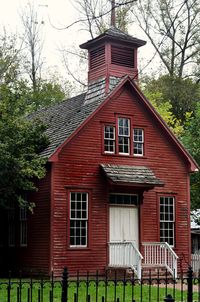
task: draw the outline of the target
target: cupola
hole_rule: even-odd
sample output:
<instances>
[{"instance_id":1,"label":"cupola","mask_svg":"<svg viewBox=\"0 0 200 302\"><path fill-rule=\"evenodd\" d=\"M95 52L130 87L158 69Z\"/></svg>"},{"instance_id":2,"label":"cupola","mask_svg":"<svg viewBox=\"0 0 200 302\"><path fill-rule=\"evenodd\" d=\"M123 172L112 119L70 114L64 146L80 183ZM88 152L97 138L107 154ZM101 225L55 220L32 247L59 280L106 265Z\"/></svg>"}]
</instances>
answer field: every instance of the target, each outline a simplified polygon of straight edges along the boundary
<instances>
[{"instance_id":1,"label":"cupola","mask_svg":"<svg viewBox=\"0 0 200 302\"><path fill-rule=\"evenodd\" d=\"M101 79L105 79L105 83L107 83L105 92L108 92L109 82L112 77L120 78L126 75L137 81L138 79L137 54L138 48L146 44L146 42L142 40L133 37L125 33L113 26L97 37L82 44L80 47L88 50L88 84L90 84Z\"/></svg>"}]
</instances>

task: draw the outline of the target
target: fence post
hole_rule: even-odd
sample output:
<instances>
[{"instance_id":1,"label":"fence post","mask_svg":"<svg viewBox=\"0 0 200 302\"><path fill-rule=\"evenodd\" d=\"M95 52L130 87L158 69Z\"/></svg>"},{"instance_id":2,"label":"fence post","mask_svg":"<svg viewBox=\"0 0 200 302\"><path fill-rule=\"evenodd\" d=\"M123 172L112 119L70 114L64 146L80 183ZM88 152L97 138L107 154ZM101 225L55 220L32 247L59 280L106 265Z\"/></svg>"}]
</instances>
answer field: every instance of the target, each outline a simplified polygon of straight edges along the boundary
<instances>
[{"instance_id":1,"label":"fence post","mask_svg":"<svg viewBox=\"0 0 200 302\"><path fill-rule=\"evenodd\" d=\"M175 301L171 295L169 293L164 300L166 302L174 302Z\"/></svg>"},{"instance_id":2,"label":"fence post","mask_svg":"<svg viewBox=\"0 0 200 302\"><path fill-rule=\"evenodd\" d=\"M187 283L188 291L187 298L187 302L192 302L193 300L193 271L191 266L189 266L187 274Z\"/></svg>"},{"instance_id":3,"label":"fence post","mask_svg":"<svg viewBox=\"0 0 200 302\"><path fill-rule=\"evenodd\" d=\"M68 300L68 271L66 267L65 267L63 271L62 280L62 291L61 302L67 302Z\"/></svg>"}]
</instances>

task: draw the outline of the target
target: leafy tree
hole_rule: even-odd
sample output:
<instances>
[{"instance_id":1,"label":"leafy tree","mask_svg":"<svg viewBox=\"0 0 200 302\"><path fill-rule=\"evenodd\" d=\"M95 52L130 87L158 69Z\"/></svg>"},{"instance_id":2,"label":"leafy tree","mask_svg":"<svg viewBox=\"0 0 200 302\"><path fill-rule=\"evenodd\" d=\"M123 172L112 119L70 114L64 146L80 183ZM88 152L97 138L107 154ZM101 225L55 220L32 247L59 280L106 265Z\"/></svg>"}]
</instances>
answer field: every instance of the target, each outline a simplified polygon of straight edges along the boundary
<instances>
[{"instance_id":1,"label":"leafy tree","mask_svg":"<svg viewBox=\"0 0 200 302\"><path fill-rule=\"evenodd\" d=\"M64 90L60 83L59 83L55 80L48 80L50 81L45 80L41 80L40 85L38 85L37 90L35 91L29 88L26 89L29 91L29 95L27 97L27 102L29 106L28 109L29 112L32 112L42 108L45 108L60 102L64 100L63 99L68 97L69 96L69 92Z\"/></svg>"},{"instance_id":2,"label":"leafy tree","mask_svg":"<svg viewBox=\"0 0 200 302\"><path fill-rule=\"evenodd\" d=\"M18 81L9 85L3 84L0 87L0 206L8 206L9 202L14 201L15 203L22 204L30 208L33 206L31 204L27 204L23 197L25 192L35 190L34 179L39 179L45 176L45 166L46 160L38 155L48 143L46 136L44 134L44 126L38 121L32 121L25 117L27 106L25 98L26 85L22 82Z\"/></svg>"},{"instance_id":3,"label":"leafy tree","mask_svg":"<svg viewBox=\"0 0 200 302\"><path fill-rule=\"evenodd\" d=\"M199 129L200 121L200 104L198 103L195 111L189 122L187 123L185 131L182 136L182 140L184 144L187 148L188 150L200 166L200 133ZM193 210L196 209L200 209L200 172L196 172L191 175L191 207Z\"/></svg>"},{"instance_id":4,"label":"leafy tree","mask_svg":"<svg viewBox=\"0 0 200 302\"><path fill-rule=\"evenodd\" d=\"M35 180L44 177L46 171L45 167L46 159L39 156L40 152L48 145L48 140L44 133L45 127L40 121L28 119L27 114L39 108L48 106L63 99L66 91L61 86L55 77L50 80L40 80L40 85L36 84L38 89L34 90L27 80L22 80L20 52L16 47L15 40L5 34L4 36L0 36L0 206L9 207L10 202L14 202L18 204L26 206L31 209L33 205L27 203L24 197L24 193L29 191L36 190L35 184Z\"/></svg>"},{"instance_id":5,"label":"leafy tree","mask_svg":"<svg viewBox=\"0 0 200 302\"><path fill-rule=\"evenodd\" d=\"M169 101L171 105L171 110L174 116L184 124L188 112L194 112L197 102L200 102L200 87L198 83L196 83L190 79L184 79L177 77L172 77L168 75L163 75L157 79L153 79L149 78L145 80L145 92L148 93L153 94L156 92L161 94L163 96L156 102L160 104L164 101Z\"/></svg>"},{"instance_id":6,"label":"leafy tree","mask_svg":"<svg viewBox=\"0 0 200 302\"><path fill-rule=\"evenodd\" d=\"M5 27L0 35L0 84L5 83L11 82L13 79L17 77L19 73L19 69L18 69L20 61L20 57L19 56L20 52L20 48L17 47L17 37L14 35L10 34L10 35L7 33Z\"/></svg>"},{"instance_id":7,"label":"leafy tree","mask_svg":"<svg viewBox=\"0 0 200 302\"><path fill-rule=\"evenodd\" d=\"M172 106L170 102L171 101L164 100L163 96L161 92L149 92L147 91L146 90L145 95L150 101L154 107L158 112L167 125L168 125L175 135L179 136L183 133L184 129L181 123L181 121L176 118L172 112Z\"/></svg>"}]
</instances>

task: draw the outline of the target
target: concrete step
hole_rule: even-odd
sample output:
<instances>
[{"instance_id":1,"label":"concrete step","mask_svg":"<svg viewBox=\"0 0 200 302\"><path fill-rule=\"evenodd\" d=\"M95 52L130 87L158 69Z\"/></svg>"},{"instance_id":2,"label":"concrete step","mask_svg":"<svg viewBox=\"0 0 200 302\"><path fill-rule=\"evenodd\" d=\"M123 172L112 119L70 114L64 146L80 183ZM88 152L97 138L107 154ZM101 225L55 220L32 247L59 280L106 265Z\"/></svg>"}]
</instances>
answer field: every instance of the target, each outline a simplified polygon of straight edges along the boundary
<instances>
[{"instance_id":1,"label":"concrete step","mask_svg":"<svg viewBox=\"0 0 200 302\"><path fill-rule=\"evenodd\" d=\"M138 279L137 275L134 271L133 269L124 267L108 267L106 268L107 272L107 275L108 279L117 280L136 279ZM173 279L173 276L163 267L148 267L144 266L146 267L142 267L142 279L147 279L145 280L152 279L164 279L162 280L169 279Z\"/></svg>"}]
</instances>

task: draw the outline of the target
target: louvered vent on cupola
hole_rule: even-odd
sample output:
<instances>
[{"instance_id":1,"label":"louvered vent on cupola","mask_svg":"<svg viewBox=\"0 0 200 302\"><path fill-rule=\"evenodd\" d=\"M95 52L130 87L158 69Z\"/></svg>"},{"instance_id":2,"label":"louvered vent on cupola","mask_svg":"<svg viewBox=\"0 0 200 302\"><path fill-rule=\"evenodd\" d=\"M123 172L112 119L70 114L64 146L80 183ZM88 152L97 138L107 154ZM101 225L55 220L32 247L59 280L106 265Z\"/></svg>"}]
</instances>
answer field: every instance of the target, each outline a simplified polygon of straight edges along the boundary
<instances>
[{"instance_id":1,"label":"louvered vent on cupola","mask_svg":"<svg viewBox=\"0 0 200 302\"><path fill-rule=\"evenodd\" d=\"M134 68L134 51L132 48L128 48L116 46L112 45L111 48L111 64L113 64L126 67L133 68Z\"/></svg>"},{"instance_id":2,"label":"louvered vent on cupola","mask_svg":"<svg viewBox=\"0 0 200 302\"><path fill-rule=\"evenodd\" d=\"M99 36L80 45L81 49L87 49L89 53L89 58L88 83L92 84L96 81L103 80L106 84L106 92L110 91L108 89L111 77L120 78L127 75L137 81L138 77L137 60L137 52L138 48L147 42L140 40L125 33L113 26L107 30Z\"/></svg>"},{"instance_id":3,"label":"louvered vent on cupola","mask_svg":"<svg viewBox=\"0 0 200 302\"><path fill-rule=\"evenodd\" d=\"M90 51L90 69L93 69L101 65L105 64L105 46L103 46L105 45L101 46Z\"/></svg>"}]
</instances>

